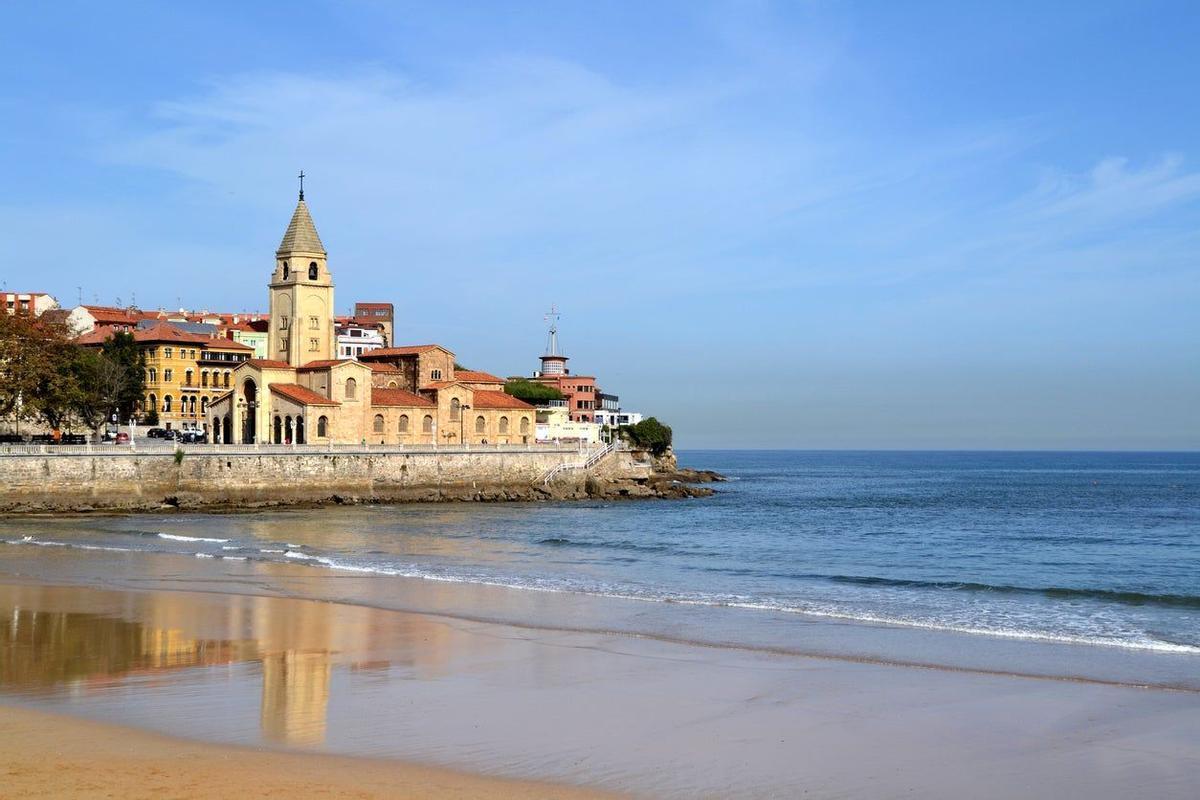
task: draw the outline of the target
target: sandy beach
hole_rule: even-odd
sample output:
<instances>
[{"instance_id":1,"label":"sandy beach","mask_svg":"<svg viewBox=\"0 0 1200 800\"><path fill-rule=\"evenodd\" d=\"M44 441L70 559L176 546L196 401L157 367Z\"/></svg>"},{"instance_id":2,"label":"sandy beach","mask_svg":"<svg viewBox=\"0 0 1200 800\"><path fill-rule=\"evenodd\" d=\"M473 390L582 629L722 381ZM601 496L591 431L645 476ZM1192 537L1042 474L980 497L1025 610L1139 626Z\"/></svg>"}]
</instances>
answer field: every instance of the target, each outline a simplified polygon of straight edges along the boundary
<instances>
[{"instance_id":1,"label":"sandy beach","mask_svg":"<svg viewBox=\"0 0 1200 800\"><path fill-rule=\"evenodd\" d=\"M280 798L314 796L333 798L458 798L487 797L516 800L523 798L603 798L611 795L564 786L475 776L394 761L268 751L193 742L100 723L10 707L0 708L0 772L4 779L0 796L13 797L91 798L96 797L150 798L174 797L201 798Z\"/></svg>"},{"instance_id":2,"label":"sandy beach","mask_svg":"<svg viewBox=\"0 0 1200 800\"><path fill-rule=\"evenodd\" d=\"M8 796L162 796L169 787L179 796L580 796L560 787L648 796L1123 797L1143 795L1151 785L1155 797L1191 797L1200 771L1200 694L1085 681L1015 677L956 669L919 668L672 642L621 634L528 628L329 602L227 593L54 586L10 576L0 586L2 732Z\"/></svg>"}]
</instances>

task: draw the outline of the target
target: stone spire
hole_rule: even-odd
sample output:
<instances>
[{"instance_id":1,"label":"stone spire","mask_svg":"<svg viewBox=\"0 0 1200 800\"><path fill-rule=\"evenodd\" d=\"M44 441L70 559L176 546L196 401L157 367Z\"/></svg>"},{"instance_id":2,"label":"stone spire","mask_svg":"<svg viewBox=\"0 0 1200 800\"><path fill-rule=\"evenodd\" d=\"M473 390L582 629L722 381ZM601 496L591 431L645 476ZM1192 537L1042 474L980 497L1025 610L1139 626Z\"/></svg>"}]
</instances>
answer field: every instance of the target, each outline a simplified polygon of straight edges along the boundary
<instances>
[{"instance_id":1,"label":"stone spire","mask_svg":"<svg viewBox=\"0 0 1200 800\"><path fill-rule=\"evenodd\" d=\"M276 254L281 255L297 252L301 253L326 254L302 194Z\"/></svg>"}]
</instances>

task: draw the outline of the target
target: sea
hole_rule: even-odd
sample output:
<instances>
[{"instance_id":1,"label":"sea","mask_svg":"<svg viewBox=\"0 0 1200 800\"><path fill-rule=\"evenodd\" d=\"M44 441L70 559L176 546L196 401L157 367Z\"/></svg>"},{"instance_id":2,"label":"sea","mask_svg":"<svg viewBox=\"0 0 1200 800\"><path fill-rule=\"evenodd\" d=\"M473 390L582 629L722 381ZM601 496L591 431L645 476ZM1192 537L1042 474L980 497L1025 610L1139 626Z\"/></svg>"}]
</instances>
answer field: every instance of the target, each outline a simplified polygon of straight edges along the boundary
<instances>
[{"instance_id":1,"label":"sea","mask_svg":"<svg viewBox=\"0 0 1200 800\"><path fill-rule=\"evenodd\" d=\"M859 623L877 630L952 633L960 641L1052 642L1105 651L1179 656L1171 671L1200 674L1200 594L1200 453L683 451L680 463L726 475L713 497L686 500L376 506L216 515L148 515L10 519L0 522L0 565L36 571L32 561L14 562L12 556L51 548L122 556L125 573L136 574L142 557L210 560L211 568L244 574L258 563L299 566L312 575L390 576L440 584L471 584L547 598L605 598L622 602L605 627L662 636L741 641L767 647L827 650L850 637L845 626L817 635L795 622ZM671 609L720 609L720 617L672 616ZM516 603L496 611L501 621L534 622L514 618Z\"/></svg>"}]
</instances>

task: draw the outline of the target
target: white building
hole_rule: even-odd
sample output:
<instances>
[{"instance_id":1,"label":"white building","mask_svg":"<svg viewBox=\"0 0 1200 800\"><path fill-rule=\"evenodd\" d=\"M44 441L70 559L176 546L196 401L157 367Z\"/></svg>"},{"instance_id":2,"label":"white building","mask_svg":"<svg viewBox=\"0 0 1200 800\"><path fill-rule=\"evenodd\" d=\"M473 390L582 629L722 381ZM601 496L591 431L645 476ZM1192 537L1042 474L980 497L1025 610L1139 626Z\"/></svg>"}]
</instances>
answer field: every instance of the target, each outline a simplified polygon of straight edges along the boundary
<instances>
[{"instance_id":1,"label":"white building","mask_svg":"<svg viewBox=\"0 0 1200 800\"><path fill-rule=\"evenodd\" d=\"M29 293L1 292L0 297L0 307L9 315L19 314L40 317L45 311L58 308L58 303L50 294L34 292Z\"/></svg>"},{"instance_id":2,"label":"white building","mask_svg":"<svg viewBox=\"0 0 1200 800\"><path fill-rule=\"evenodd\" d=\"M638 424L644 419L643 414L636 412L629 412L620 410L598 409L595 413L595 419L597 424L601 426L617 427Z\"/></svg>"},{"instance_id":3,"label":"white building","mask_svg":"<svg viewBox=\"0 0 1200 800\"><path fill-rule=\"evenodd\" d=\"M582 442L593 444L600 441L600 425L593 422L580 422L571 420L565 401L550 401L561 405L538 406L536 410L536 440L542 442Z\"/></svg>"},{"instance_id":4,"label":"white building","mask_svg":"<svg viewBox=\"0 0 1200 800\"><path fill-rule=\"evenodd\" d=\"M382 348L386 345L386 336L381 323L359 321L354 318L338 318L336 327L337 349L337 358L347 358L356 359L363 353Z\"/></svg>"}]
</instances>

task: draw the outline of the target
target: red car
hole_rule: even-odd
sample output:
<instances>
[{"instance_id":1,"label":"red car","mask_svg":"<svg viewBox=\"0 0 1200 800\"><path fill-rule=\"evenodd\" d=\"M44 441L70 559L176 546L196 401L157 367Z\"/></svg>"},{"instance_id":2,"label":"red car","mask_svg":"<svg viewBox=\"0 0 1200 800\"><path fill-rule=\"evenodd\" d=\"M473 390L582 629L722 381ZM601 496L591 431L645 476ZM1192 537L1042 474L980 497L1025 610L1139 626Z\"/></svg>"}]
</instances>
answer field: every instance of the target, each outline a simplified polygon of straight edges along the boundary
<instances>
[{"instance_id":1,"label":"red car","mask_svg":"<svg viewBox=\"0 0 1200 800\"><path fill-rule=\"evenodd\" d=\"M114 442L116 444L128 444L130 440L129 434L125 432L118 432L115 437Z\"/></svg>"}]
</instances>

